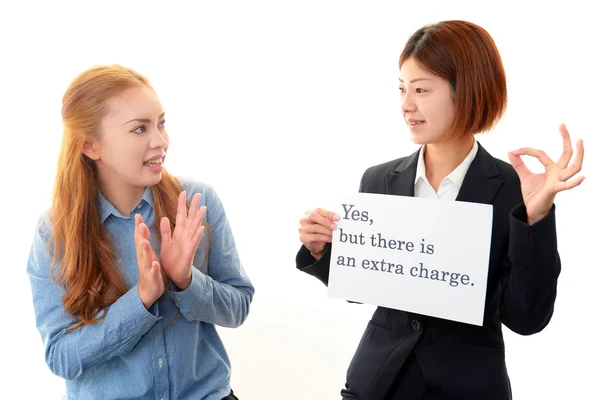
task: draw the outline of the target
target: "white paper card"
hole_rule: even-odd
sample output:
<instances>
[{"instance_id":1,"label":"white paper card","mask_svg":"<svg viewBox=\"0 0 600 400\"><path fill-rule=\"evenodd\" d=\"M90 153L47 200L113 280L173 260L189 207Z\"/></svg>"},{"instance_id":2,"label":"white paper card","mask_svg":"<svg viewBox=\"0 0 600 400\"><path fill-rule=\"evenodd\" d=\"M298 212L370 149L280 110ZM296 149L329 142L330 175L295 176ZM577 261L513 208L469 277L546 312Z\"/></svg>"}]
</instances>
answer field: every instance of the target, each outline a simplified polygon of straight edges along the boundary
<instances>
[{"instance_id":1,"label":"white paper card","mask_svg":"<svg viewBox=\"0 0 600 400\"><path fill-rule=\"evenodd\" d=\"M402 196L357 193L344 197L334 210L341 217L333 234L332 250L328 289L329 296L352 301L375 305L482 326L486 292L492 224L492 205Z\"/></svg>"}]
</instances>

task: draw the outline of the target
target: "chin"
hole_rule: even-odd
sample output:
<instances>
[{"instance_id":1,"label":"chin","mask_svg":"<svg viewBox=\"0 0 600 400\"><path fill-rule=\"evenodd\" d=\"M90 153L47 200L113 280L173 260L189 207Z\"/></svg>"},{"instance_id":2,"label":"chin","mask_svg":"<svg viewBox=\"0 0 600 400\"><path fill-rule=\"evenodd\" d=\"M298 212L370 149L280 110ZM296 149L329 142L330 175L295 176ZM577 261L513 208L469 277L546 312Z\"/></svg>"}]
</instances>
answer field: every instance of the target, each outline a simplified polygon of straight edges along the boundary
<instances>
[{"instance_id":1,"label":"chin","mask_svg":"<svg viewBox=\"0 0 600 400\"><path fill-rule=\"evenodd\" d=\"M162 172L161 174L151 178L144 179L143 181L143 185L146 186L153 186L157 184L161 181L162 177Z\"/></svg>"},{"instance_id":2,"label":"chin","mask_svg":"<svg viewBox=\"0 0 600 400\"><path fill-rule=\"evenodd\" d=\"M426 145L432 143L432 140L429 138L423 135L418 135L411 133L411 141L416 144L419 145Z\"/></svg>"}]
</instances>

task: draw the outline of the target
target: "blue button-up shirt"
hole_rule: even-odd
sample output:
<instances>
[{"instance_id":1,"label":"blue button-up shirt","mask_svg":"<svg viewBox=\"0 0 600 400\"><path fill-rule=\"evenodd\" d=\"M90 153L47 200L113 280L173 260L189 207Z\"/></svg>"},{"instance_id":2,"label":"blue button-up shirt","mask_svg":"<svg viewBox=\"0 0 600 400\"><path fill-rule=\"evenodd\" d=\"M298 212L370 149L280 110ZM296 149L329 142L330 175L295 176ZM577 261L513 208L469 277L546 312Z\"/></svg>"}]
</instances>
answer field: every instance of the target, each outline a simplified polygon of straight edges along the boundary
<instances>
[{"instance_id":1,"label":"blue button-up shirt","mask_svg":"<svg viewBox=\"0 0 600 400\"><path fill-rule=\"evenodd\" d=\"M155 229L155 216L151 189L147 188L138 204L127 216L122 214L98 191L98 214L111 238L117 258L116 266L130 290L109 307L105 318L95 325L86 325L71 332L65 330L77 321L63 309L62 299L65 289L51 279L51 254L48 245L51 229L49 214L45 212L40 219L29 257L27 270L31 284L37 326L45 345L46 362L53 373L66 379L68 399L195 399L219 400L230 394L230 361L214 326L237 327L244 323L255 290L240 263L233 236L222 205L213 188L205 183L180 180L187 195L189 204L194 193L201 193L201 205L207 205L205 220L210 226L211 231L207 262L205 262L209 235L205 233L195 255L191 286L182 292L173 285L147 310L140 300L137 287L138 270L134 241L134 215L139 212L150 229L153 248L160 258L160 248Z\"/></svg>"}]
</instances>

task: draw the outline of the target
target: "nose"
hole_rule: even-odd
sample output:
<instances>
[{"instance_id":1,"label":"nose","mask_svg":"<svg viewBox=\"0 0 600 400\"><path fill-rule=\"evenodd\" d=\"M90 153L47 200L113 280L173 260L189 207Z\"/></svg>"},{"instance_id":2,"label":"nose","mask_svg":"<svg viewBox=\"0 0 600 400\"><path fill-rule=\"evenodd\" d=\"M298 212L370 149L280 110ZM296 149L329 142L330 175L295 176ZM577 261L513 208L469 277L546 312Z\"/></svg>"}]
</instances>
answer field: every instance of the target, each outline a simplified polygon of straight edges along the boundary
<instances>
[{"instance_id":1,"label":"nose","mask_svg":"<svg viewBox=\"0 0 600 400\"><path fill-rule=\"evenodd\" d=\"M402 93L401 96L401 108L403 113L410 113L416 111L416 104L412 95L408 93Z\"/></svg>"},{"instance_id":2,"label":"nose","mask_svg":"<svg viewBox=\"0 0 600 400\"><path fill-rule=\"evenodd\" d=\"M150 147L154 149L159 148L163 148L163 149L167 148L169 142L167 133L164 129L162 130L154 127L153 131L150 144Z\"/></svg>"}]
</instances>

